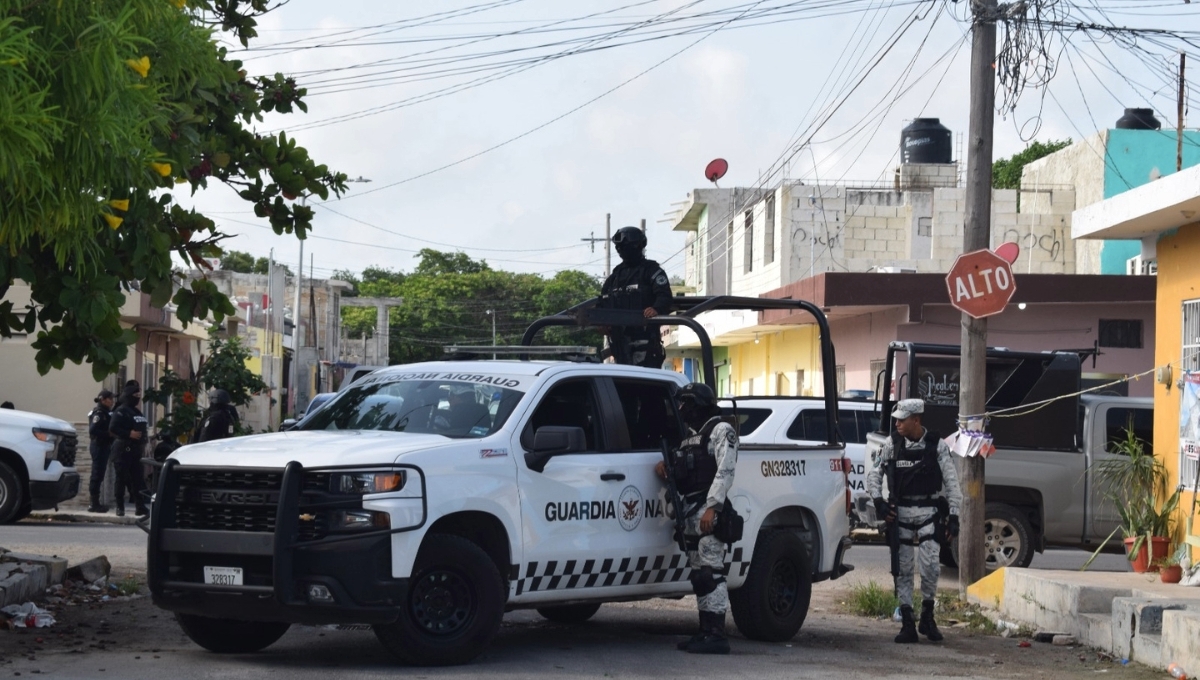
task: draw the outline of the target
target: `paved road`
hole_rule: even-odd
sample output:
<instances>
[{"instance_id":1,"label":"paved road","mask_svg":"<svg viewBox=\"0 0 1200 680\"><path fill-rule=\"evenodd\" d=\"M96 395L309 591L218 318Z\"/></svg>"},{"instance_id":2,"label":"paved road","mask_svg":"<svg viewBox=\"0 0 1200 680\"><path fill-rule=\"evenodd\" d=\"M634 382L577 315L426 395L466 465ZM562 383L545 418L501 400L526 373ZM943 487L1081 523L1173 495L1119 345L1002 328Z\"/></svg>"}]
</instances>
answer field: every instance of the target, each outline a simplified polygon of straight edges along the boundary
<instances>
[{"instance_id":1,"label":"paved road","mask_svg":"<svg viewBox=\"0 0 1200 680\"><path fill-rule=\"evenodd\" d=\"M136 527L104 524L64 524L23 522L16 525L0 527L0 546L10 550L62 556L75 563L103 554L107 556L115 569L122 571L142 571L145 563L145 533ZM881 583L888 582L890 562L887 548L881 545L857 544L847 555L847 561L856 566L856 580L872 578ZM1091 555L1088 551L1072 549L1052 549L1036 555L1030 567L1037 569L1079 569ZM1128 561L1120 554L1101 554L1088 569L1092 571L1129 571ZM957 577L957 569L943 569L943 587L951 587Z\"/></svg>"}]
</instances>

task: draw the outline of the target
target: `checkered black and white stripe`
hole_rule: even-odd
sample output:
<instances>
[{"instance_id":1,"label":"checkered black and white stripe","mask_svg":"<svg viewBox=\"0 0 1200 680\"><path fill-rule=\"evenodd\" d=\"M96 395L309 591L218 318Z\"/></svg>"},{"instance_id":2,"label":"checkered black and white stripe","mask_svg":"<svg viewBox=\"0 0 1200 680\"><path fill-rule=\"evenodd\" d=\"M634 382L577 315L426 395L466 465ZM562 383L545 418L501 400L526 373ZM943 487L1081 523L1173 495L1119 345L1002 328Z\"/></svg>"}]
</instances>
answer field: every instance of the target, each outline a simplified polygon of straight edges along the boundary
<instances>
[{"instance_id":1,"label":"checkered black and white stripe","mask_svg":"<svg viewBox=\"0 0 1200 680\"><path fill-rule=\"evenodd\" d=\"M621 586L654 583L685 581L690 574L686 556L679 552L669 557L665 555L601 559L529 562L523 568L519 565L513 565L515 592L518 596L526 592ZM744 575L749 567L749 561L743 561L743 551L741 547L733 549L731 559L727 564L727 574Z\"/></svg>"}]
</instances>

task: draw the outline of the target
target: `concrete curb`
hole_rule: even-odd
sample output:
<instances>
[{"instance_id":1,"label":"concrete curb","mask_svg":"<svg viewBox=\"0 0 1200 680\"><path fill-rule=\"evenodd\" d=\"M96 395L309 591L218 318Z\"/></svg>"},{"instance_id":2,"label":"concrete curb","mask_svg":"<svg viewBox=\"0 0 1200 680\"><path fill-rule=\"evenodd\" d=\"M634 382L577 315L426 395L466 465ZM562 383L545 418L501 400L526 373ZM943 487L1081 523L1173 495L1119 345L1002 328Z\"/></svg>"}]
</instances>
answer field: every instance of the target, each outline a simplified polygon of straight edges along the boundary
<instances>
[{"instance_id":1,"label":"concrete curb","mask_svg":"<svg viewBox=\"0 0 1200 680\"><path fill-rule=\"evenodd\" d=\"M131 514L122 517L118 517L111 513L98 513L55 511L41 511L32 513L26 518L21 523L57 522L68 523L87 523L125 525L134 525L137 518Z\"/></svg>"}]
</instances>

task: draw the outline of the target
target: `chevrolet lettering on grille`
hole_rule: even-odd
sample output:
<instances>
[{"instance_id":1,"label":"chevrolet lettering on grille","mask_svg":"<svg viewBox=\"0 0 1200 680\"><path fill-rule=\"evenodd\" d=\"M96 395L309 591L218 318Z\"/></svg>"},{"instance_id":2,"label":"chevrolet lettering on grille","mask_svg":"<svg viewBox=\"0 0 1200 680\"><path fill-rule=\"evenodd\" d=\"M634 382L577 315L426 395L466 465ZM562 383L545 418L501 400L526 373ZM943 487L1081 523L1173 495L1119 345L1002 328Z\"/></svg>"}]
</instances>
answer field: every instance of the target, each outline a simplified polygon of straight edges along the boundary
<instances>
[{"instance_id":1,"label":"chevrolet lettering on grille","mask_svg":"<svg viewBox=\"0 0 1200 680\"><path fill-rule=\"evenodd\" d=\"M205 504L232 505L277 505L279 497L279 492L255 491L200 490L198 494L198 502Z\"/></svg>"}]
</instances>

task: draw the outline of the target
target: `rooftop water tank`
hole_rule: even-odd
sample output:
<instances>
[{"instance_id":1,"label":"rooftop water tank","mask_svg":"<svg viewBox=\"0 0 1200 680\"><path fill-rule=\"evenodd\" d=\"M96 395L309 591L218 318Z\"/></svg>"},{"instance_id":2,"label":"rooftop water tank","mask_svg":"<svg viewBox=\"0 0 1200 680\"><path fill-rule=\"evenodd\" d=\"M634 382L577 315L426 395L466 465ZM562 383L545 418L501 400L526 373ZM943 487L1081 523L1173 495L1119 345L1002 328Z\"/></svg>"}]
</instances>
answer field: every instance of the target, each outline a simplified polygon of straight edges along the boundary
<instances>
[{"instance_id":1,"label":"rooftop water tank","mask_svg":"<svg viewBox=\"0 0 1200 680\"><path fill-rule=\"evenodd\" d=\"M1155 118L1153 109L1147 108L1126 108L1122 117L1116 122L1116 129L1151 130L1159 130L1162 124Z\"/></svg>"},{"instance_id":2,"label":"rooftop water tank","mask_svg":"<svg viewBox=\"0 0 1200 680\"><path fill-rule=\"evenodd\" d=\"M941 124L938 118L917 118L901 131L901 164L948 164L953 162L952 143L952 132Z\"/></svg>"}]
</instances>

